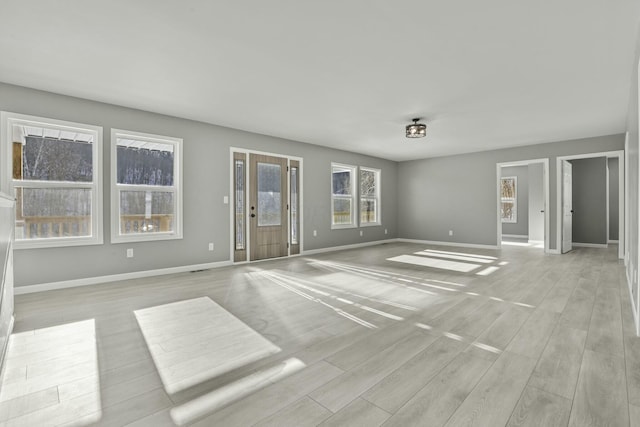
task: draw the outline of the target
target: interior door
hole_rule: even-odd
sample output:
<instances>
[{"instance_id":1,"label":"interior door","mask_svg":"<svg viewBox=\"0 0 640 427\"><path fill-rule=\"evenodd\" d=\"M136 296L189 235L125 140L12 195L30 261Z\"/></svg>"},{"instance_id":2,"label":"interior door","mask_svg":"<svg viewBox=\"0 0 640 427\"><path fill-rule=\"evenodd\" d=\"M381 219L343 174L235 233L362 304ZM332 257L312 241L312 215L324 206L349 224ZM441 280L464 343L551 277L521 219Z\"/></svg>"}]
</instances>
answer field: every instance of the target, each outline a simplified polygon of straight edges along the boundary
<instances>
[{"instance_id":1,"label":"interior door","mask_svg":"<svg viewBox=\"0 0 640 427\"><path fill-rule=\"evenodd\" d=\"M573 214L572 201L572 164L564 159L562 162L562 225L562 254L572 250L572 218Z\"/></svg>"},{"instance_id":2,"label":"interior door","mask_svg":"<svg viewBox=\"0 0 640 427\"><path fill-rule=\"evenodd\" d=\"M250 154L250 191L249 202L250 244L250 261L284 256L288 256L288 224L287 205L288 201L287 182L287 159L278 157L254 154Z\"/></svg>"}]
</instances>

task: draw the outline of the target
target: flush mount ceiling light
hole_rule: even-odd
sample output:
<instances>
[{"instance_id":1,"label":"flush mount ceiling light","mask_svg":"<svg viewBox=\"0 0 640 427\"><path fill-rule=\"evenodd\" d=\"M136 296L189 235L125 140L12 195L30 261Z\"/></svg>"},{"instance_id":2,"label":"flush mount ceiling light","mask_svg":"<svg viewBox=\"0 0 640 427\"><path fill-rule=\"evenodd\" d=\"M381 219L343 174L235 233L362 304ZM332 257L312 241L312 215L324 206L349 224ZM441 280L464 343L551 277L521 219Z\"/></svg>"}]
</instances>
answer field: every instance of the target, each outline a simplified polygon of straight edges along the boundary
<instances>
[{"instance_id":1,"label":"flush mount ceiling light","mask_svg":"<svg viewBox=\"0 0 640 427\"><path fill-rule=\"evenodd\" d=\"M419 118L412 119L414 123L406 126L406 138L420 138L426 136L426 125L419 123L418 124Z\"/></svg>"}]
</instances>

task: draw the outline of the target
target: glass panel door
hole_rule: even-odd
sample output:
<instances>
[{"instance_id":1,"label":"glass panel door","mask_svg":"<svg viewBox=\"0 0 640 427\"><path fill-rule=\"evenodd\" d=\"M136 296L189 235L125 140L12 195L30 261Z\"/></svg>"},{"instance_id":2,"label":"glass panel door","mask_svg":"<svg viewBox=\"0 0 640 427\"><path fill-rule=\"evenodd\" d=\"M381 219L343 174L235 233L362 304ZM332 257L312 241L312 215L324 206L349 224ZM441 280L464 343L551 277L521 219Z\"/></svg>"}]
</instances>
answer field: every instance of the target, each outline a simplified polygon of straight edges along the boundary
<instances>
[{"instance_id":1,"label":"glass panel door","mask_svg":"<svg viewBox=\"0 0 640 427\"><path fill-rule=\"evenodd\" d=\"M287 199L286 195L287 185L287 159L283 158L263 155L250 154L250 203L249 212L250 234L250 260L256 260L268 258L287 256L288 252L288 232Z\"/></svg>"}]
</instances>

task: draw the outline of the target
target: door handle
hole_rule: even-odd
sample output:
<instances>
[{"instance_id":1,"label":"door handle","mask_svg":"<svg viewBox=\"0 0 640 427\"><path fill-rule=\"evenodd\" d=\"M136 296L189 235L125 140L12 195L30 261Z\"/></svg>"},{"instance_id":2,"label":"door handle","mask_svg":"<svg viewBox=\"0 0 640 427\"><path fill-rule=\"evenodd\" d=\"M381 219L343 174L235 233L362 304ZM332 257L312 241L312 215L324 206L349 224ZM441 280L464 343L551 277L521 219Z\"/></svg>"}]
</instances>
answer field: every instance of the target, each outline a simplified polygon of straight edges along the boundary
<instances>
[{"instance_id":1,"label":"door handle","mask_svg":"<svg viewBox=\"0 0 640 427\"><path fill-rule=\"evenodd\" d=\"M544 213L544 210L540 210L541 213Z\"/></svg>"},{"instance_id":2,"label":"door handle","mask_svg":"<svg viewBox=\"0 0 640 427\"><path fill-rule=\"evenodd\" d=\"M251 213L250 216L252 218L254 218L256 215L253 213Z\"/></svg>"},{"instance_id":3,"label":"door handle","mask_svg":"<svg viewBox=\"0 0 640 427\"><path fill-rule=\"evenodd\" d=\"M252 211L250 215L251 218L253 218L257 215L253 212L255 210L255 206L251 206L251 211Z\"/></svg>"}]
</instances>

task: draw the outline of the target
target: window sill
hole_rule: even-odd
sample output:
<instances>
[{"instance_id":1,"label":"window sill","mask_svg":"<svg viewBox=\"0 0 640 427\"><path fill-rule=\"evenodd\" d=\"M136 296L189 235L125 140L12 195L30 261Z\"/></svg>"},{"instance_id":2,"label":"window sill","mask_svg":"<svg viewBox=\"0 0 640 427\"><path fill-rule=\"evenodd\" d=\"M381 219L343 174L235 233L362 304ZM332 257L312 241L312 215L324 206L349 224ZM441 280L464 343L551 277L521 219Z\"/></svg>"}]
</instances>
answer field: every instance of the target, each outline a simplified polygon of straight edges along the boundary
<instances>
[{"instance_id":1,"label":"window sill","mask_svg":"<svg viewBox=\"0 0 640 427\"><path fill-rule=\"evenodd\" d=\"M354 224L349 224L347 225L332 225L331 228L332 230L349 229L353 229L358 228L358 226Z\"/></svg>"},{"instance_id":2,"label":"window sill","mask_svg":"<svg viewBox=\"0 0 640 427\"><path fill-rule=\"evenodd\" d=\"M98 238L65 238L35 239L15 240L13 247L15 250L30 249L53 248L59 248L81 246L86 246L101 245L104 243L102 237Z\"/></svg>"},{"instance_id":3,"label":"window sill","mask_svg":"<svg viewBox=\"0 0 640 427\"><path fill-rule=\"evenodd\" d=\"M157 233L153 235L149 234L141 234L122 236L111 236L111 244L126 243L146 242L155 241L178 240L183 238L182 234L170 233Z\"/></svg>"}]
</instances>

